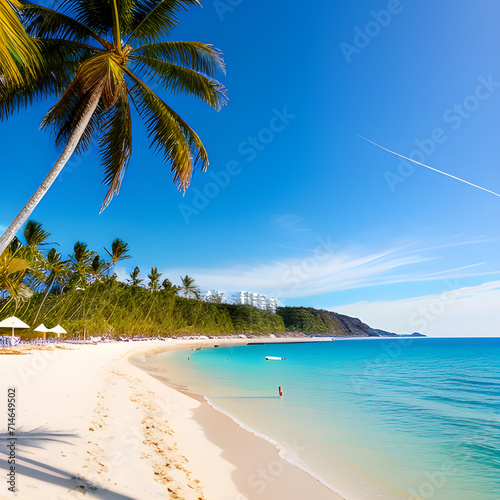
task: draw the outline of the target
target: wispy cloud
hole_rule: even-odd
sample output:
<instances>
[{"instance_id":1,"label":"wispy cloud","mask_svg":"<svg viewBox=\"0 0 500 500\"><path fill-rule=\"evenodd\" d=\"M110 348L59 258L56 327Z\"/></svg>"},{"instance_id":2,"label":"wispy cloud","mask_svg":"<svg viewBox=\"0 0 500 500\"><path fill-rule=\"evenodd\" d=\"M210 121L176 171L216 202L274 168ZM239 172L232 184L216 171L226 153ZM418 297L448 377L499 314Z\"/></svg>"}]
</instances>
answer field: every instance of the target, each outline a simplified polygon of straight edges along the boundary
<instances>
[{"instance_id":1,"label":"wispy cloud","mask_svg":"<svg viewBox=\"0 0 500 500\"><path fill-rule=\"evenodd\" d=\"M316 247L303 250L303 258L289 258L251 266L240 265L229 268L207 269L171 269L162 271L168 276L176 276L187 273L194 277L199 286L206 289L214 288L227 291L245 290L254 291L283 298L302 297L325 293L398 283L408 283L500 274L500 270L487 270L483 262L474 262L459 266L447 266L442 263L441 252L435 251L449 245L435 245L424 247L418 243L378 250L352 246L342 248L326 240L319 240ZM477 244L479 240L457 242L452 245L457 246Z\"/></svg>"},{"instance_id":2,"label":"wispy cloud","mask_svg":"<svg viewBox=\"0 0 500 500\"><path fill-rule=\"evenodd\" d=\"M305 220L304 218L296 214L276 214L272 216L272 223L279 228L291 230L295 232L309 232L311 229L304 226L303 224Z\"/></svg>"},{"instance_id":3,"label":"wispy cloud","mask_svg":"<svg viewBox=\"0 0 500 500\"><path fill-rule=\"evenodd\" d=\"M441 293L413 298L394 301L387 301L359 302L334 308L335 312L358 317L363 321L373 327L383 329L397 333L410 333L416 331L432 336L485 336L490 337L499 336L500 314L500 280L488 282L478 286L465 287L459 288L453 280L445 284Z\"/></svg>"}]
</instances>

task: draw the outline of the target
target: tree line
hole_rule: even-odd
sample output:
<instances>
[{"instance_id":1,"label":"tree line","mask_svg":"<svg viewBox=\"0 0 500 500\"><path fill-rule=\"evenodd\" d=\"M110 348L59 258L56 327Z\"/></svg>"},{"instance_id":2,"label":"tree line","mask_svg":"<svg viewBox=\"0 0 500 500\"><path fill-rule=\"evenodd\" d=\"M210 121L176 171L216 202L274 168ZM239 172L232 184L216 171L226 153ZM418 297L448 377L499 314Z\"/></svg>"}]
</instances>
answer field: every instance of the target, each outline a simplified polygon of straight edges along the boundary
<instances>
[{"instance_id":1,"label":"tree line","mask_svg":"<svg viewBox=\"0 0 500 500\"><path fill-rule=\"evenodd\" d=\"M142 277L139 267L135 267L126 282L119 281L114 271L116 264L131 257L129 245L117 237L100 255L81 241L75 243L71 254L65 257L49 241L51 234L37 221L29 220L22 232L22 239L15 238L0 258L0 316L18 315L33 328L43 322L49 329L59 323L67 329L71 336L106 335L110 337L137 335L209 334L214 335L242 333L277 333L285 330L282 318L268 311L262 311L251 306L223 304L220 296L213 294L206 298L201 292L194 279L187 275L181 278L181 286L175 285L158 271L157 267L151 267L146 279Z\"/></svg>"}]
</instances>

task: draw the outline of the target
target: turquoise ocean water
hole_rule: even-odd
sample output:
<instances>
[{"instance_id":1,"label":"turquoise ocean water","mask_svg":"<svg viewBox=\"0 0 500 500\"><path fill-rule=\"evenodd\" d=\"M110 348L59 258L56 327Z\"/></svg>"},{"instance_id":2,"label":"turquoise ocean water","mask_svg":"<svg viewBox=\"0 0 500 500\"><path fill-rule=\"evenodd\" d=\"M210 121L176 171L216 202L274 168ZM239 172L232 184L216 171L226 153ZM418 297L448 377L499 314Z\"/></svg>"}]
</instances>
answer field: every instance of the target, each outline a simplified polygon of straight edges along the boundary
<instances>
[{"instance_id":1,"label":"turquoise ocean water","mask_svg":"<svg viewBox=\"0 0 500 500\"><path fill-rule=\"evenodd\" d=\"M193 391L206 396L213 405L294 453L293 459L344 493L346 498L385 498L449 500L500 500L500 339L350 339L321 342L272 344L161 353L154 362L167 368L167 376ZM284 361L265 361L266 356L286 357ZM284 389L283 399L278 396L278 386Z\"/></svg>"}]
</instances>

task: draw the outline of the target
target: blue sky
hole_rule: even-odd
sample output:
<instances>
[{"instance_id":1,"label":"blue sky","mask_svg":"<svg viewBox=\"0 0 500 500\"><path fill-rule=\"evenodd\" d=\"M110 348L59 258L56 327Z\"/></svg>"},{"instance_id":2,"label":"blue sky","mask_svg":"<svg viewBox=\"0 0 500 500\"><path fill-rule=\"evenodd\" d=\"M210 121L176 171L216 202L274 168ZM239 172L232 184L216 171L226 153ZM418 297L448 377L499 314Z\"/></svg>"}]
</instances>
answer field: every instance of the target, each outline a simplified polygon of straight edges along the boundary
<instances>
[{"instance_id":1,"label":"blue sky","mask_svg":"<svg viewBox=\"0 0 500 500\"><path fill-rule=\"evenodd\" d=\"M212 43L224 52L228 75L220 77L228 89L229 104L218 113L188 97L168 97L168 101L197 130L209 152L210 164L208 173L196 172L184 198L174 187L168 166L150 152L144 125L135 119L133 155L120 194L100 216L98 212L106 191L94 151L72 159L31 217L42 222L66 255L75 241L82 240L99 252L117 236L129 242L134 257L116 271L123 277L137 265L145 276L152 265L176 283L180 274L190 274L203 289L246 290L277 296L282 304L314 306L355 315L373 326L403 333L418 330L431 335L498 335L500 320L500 198L392 155L363 140L360 135L394 151L498 193L500 189L500 6L496 0L345 1L282 2L224 0L207 2L182 14L182 22L171 39L194 39ZM50 102L44 101L0 124L2 166L9 175L8 190L3 189L0 227L8 225L58 158L49 134L37 129Z\"/></svg>"}]
</instances>

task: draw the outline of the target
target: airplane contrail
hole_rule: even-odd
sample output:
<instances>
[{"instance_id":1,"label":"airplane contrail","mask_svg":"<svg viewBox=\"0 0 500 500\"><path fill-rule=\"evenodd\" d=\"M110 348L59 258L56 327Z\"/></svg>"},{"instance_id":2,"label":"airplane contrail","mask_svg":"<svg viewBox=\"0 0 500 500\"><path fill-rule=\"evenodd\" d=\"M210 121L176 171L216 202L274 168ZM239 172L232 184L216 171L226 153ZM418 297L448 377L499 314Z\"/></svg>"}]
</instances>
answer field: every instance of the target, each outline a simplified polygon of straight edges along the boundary
<instances>
[{"instance_id":1,"label":"airplane contrail","mask_svg":"<svg viewBox=\"0 0 500 500\"><path fill-rule=\"evenodd\" d=\"M452 175L429 166L395 152L388 149L358 134L359 137L381 149L386 151L392 154L405 159L414 163L422 166L426 168L434 171L462 182L474 187L492 194L500 198L500 194L497 193L482 187L474 184L465 180Z\"/></svg>"}]
</instances>

